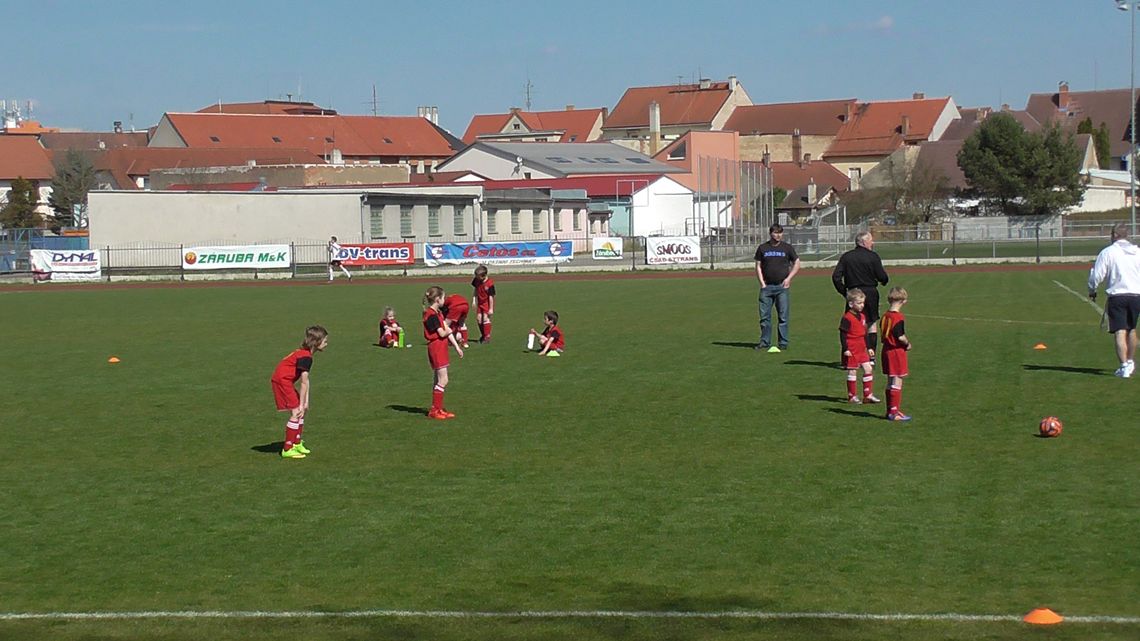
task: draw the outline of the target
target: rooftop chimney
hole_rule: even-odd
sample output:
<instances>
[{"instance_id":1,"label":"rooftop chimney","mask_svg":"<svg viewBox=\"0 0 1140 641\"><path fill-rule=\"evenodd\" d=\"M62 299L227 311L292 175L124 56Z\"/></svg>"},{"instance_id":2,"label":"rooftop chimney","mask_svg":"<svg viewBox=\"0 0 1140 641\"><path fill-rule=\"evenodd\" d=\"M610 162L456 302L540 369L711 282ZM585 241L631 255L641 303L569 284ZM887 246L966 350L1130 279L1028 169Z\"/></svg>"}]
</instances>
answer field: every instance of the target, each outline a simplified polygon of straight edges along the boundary
<instances>
[{"instance_id":1,"label":"rooftop chimney","mask_svg":"<svg viewBox=\"0 0 1140 641\"><path fill-rule=\"evenodd\" d=\"M118 134L123 133L122 122L117 120L113 122L113 131Z\"/></svg>"},{"instance_id":2,"label":"rooftop chimney","mask_svg":"<svg viewBox=\"0 0 1140 641\"><path fill-rule=\"evenodd\" d=\"M650 149L650 155L656 154L661 147L662 138L661 133L660 110L660 106L656 101L652 101L649 106Z\"/></svg>"},{"instance_id":3,"label":"rooftop chimney","mask_svg":"<svg viewBox=\"0 0 1140 641\"><path fill-rule=\"evenodd\" d=\"M925 96L924 92L914 92L912 96L913 101L914 100L924 100Z\"/></svg>"},{"instance_id":4,"label":"rooftop chimney","mask_svg":"<svg viewBox=\"0 0 1140 641\"><path fill-rule=\"evenodd\" d=\"M765 167L769 167L771 163L771 156L768 150L767 146L765 146L765 150L762 155L762 163Z\"/></svg>"},{"instance_id":5,"label":"rooftop chimney","mask_svg":"<svg viewBox=\"0 0 1140 641\"><path fill-rule=\"evenodd\" d=\"M512 114L518 114L521 110L521 108L517 107L510 107L509 112Z\"/></svg>"},{"instance_id":6,"label":"rooftop chimney","mask_svg":"<svg viewBox=\"0 0 1140 641\"><path fill-rule=\"evenodd\" d=\"M566 111L572 111L575 109L575 105L571 104L567 104L565 108Z\"/></svg>"},{"instance_id":7,"label":"rooftop chimney","mask_svg":"<svg viewBox=\"0 0 1140 641\"><path fill-rule=\"evenodd\" d=\"M910 117L907 115L903 115L901 119L901 123L900 132L904 137L908 136L910 132Z\"/></svg>"},{"instance_id":8,"label":"rooftop chimney","mask_svg":"<svg viewBox=\"0 0 1140 641\"><path fill-rule=\"evenodd\" d=\"M1069 86L1066 80L1059 83L1057 102L1058 109L1064 111L1068 111L1069 101Z\"/></svg>"},{"instance_id":9,"label":"rooftop chimney","mask_svg":"<svg viewBox=\"0 0 1140 641\"><path fill-rule=\"evenodd\" d=\"M802 140L800 130L795 128L792 134L792 159L802 166L802 160L803 156L802 147Z\"/></svg>"},{"instance_id":10,"label":"rooftop chimney","mask_svg":"<svg viewBox=\"0 0 1140 641\"><path fill-rule=\"evenodd\" d=\"M343 165L344 163L341 149L335 148L331 152L331 158L329 162L334 165Z\"/></svg>"},{"instance_id":11,"label":"rooftop chimney","mask_svg":"<svg viewBox=\"0 0 1140 641\"><path fill-rule=\"evenodd\" d=\"M811 154L809 153L804 153L803 156L803 164L808 167L811 163Z\"/></svg>"},{"instance_id":12,"label":"rooftop chimney","mask_svg":"<svg viewBox=\"0 0 1140 641\"><path fill-rule=\"evenodd\" d=\"M734 92L736 89L738 83L737 76L731 74L728 78L728 87L730 92Z\"/></svg>"},{"instance_id":13,"label":"rooftop chimney","mask_svg":"<svg viewBox=\"0 0 1140 641\"><path fill-rule=\"evenodd\" d=\"M848 122L851 120L853 113L853 103L849 101L845 106L845 114L843 118L843 122Z\"/></svg>"},{"instance_id":14,"label":"rooftop chimney","mask_svg":"<svg viewBox=\"0 0 1140 641\"><path fill-rule=\"evenodd\" d=\"M705 78L701 78L699 81L699 89L704 90L711 88L711 79Z\"/></svg>"},{"instance_id":15,"label":"rooftop chimney","mask_svg":"<svg viewBox=\"0 0 1140 641\"><path fill-rule=\"evenodd\" d=\"M807 186L807 202L809 206L813 206L816 204L817 194L817 187L813 177L809 182Z\"/></svg>"},{"instance_id":16,"label":"rooftop chimney","mask_svg":"<svg viewBox=\"0 0 1140 641\"><path fill-rule=\"evenodd\" d=\"M1010 105L1007 103L1003 103L1001 106L1001 110L1002 112L1006 112L1010 111Z\"/></svg>"}]
</instances>

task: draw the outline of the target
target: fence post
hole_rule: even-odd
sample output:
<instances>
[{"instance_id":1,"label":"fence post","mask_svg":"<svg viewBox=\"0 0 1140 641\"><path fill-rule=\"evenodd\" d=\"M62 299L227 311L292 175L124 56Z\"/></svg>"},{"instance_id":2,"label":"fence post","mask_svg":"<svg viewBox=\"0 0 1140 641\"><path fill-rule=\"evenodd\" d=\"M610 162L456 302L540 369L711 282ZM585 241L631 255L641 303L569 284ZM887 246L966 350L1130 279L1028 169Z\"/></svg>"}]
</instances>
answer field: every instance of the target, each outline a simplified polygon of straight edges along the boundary
<instances>
[{"instance_id":1,"label":"fence post","mask_svg":"<svg viewBox=\"0 0 1140 641\"><path fill-rule=\"evenodd\" d=\"M295 242L290 242L290 258L291 278L295 280L297 275L296 266L296 261Z\"/></svg>"},{"instance_id":2,"label":"fence post","mask_svg":"<svg viewBox=\"0 0 1140 641\"><path fill-rule=\"evenodd\" d=\"M631 250L630 254L631 256L631 271L636 271L637 267L636 262L636 236L631 236L630 240Z\"/></svg>"},{"instance_id":3,"label":"fence post","mask_svg":"<svg viewBox=\"0 0 1140 641\"><path fill-rule=\"evenodd\" d=\"M1040 240L1040 222L1035 226L1036 248L1036 263L1041 263Z\"/></svg>"},{"instance_id":4,"label":"fence post","mask_svg":"<svg viewBox=\"0 0 1140 641\"><path fill-rule=\"evenodd\" d=\"M956 223L952 223L951 231L952 247L951 249L952 253L952 265L956 265Z\"/></svg>"},{"instance_id":5,"label":"fence post","mask_svg":"<svg viewBox=\"0 0 1140 641\"><path fill-rule=\"evenodd\" d=\"M111 250L109 246L105 246L104 250L106 257L107 282L111 282Z\"/></svg>"},{"instance_id":6,"label":"fence post","mask_svg":"<svg viewBox=\"0 0 1140 641\"><path fill-rule=\"evenodd\" d=\"M184 257L185 257L184 245L180 243L179 248L179 261L180 277L180 281L185 281L185 271L184 267L185 263Z\"/></svg>"}]
</instances>

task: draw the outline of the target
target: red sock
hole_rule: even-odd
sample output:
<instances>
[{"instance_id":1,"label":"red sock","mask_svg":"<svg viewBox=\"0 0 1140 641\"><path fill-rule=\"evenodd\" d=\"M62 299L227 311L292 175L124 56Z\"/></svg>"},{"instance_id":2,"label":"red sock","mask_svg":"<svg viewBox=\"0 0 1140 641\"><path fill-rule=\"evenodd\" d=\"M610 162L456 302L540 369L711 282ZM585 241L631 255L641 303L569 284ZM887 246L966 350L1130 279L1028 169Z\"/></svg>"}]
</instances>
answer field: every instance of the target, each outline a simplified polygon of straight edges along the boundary
<instances>
[{"instance_id":1,"label":"red sock","mask_svg":"<svg viewBox=\"0 0 1140 641\"><path fill-rule=\"evenodd\" d=\"M289 451L300 439L300 424L290 418L286 423L285 438L283 447L283 451Z\"/></svg>"},{"instance_id":2,"label":"red sock","mask_svg":"<svg viewBox=\"0 0 1140 641\"><path fill-rule=\"evenodd\" d=\"M873 395L873 375L864 375L863 380L863 397L866 398Z\"/></svg>"},{"instance_id":3,"label":"red sock","mask_svg":"<svg viewBox=\"0 0 1140 641\"><path fill-rule=\"evenodd\" d=\"M463 344L468 344L468 331L465 327L460 330L460 334Z\"/></svg>"},{"instance_id":4,"label":"red sock","mask_svg":"<svg viewBox=\"0 0 1140 641\"><path fill-rule=\"evenodd\" d=\"M437 385L433 386L432 407L433 410L438 410L442 409L443 405L444 388Z\"/></svg>"},{"instance_id":5,"label":"red sock","mask_svg":"<svg viewBox=\"0 0 1140 641\"><path fill-rule=\"evenodd\" d=\"M856 397L857 393L856 379L849 376L847 380L847 389L849 398Z\"/></svg>"},{"instance_id":6,"label":"red sock","mask_svg":"<svg viewBox=\"0 0 1140 641\"><path fill-rule=\"evenodd\" d=\"M296 436L297 442L299 442L303 439L304 423L304 418L298 419L298 426Z\"/></svg>"},{"instance_id":7,"label":"red sock","mask_svg":"<svg viewBox=\"0 0 1140 641\"><path fill-rule=\"evenodd\" d=\"M492 325L490 321L484 322L483 331L484 337L488 339L491 338Z\"/></svg>"},{"instance_id":8,"label":"red sock","mask_svg":"<svg viewBox=\"0 0 1140 641\"><path fill-rule=\"evenodd\" d=\"M887 390L888 414L900 413L901 397L901 388L889 386Z\"/></svg>"}]
</instances>

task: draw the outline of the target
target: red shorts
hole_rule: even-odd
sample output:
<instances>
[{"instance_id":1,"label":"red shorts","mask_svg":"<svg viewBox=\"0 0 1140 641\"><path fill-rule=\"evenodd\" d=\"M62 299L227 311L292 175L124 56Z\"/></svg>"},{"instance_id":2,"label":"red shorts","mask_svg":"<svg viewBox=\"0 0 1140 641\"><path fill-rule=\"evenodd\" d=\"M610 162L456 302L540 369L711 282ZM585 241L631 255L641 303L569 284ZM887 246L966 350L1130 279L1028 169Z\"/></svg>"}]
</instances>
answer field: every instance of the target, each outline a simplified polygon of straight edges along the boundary
<instances>
[{"instance_id":1,"label":"red shorts","mask_svg":"<svg viewBox=\"0 0 1140 641\"><path fill-rule=\"evenodd\" d=\"M883 351L882 366L883 373L888 376L904 377L908 375L908 362L907 351L904 349L890 349Z\"/></svg>"},{"instance_id":2,"label":"red shorts","mask_svg":"<svg viewBox=\"0 0 1140 641\"><path fill-rule=\"evenodd\" d=\"M291 382L275 380L271 380L271 385L274 395L278 411L290 411L300 406L300 400L297 392L294 386Z\"/></svg>"},{"instance_id":3,"label":"red shorts","mask_svg":"<svg viewBox=\"0 0 1140 641\"><path fill-rule=\"evenodd\" d=\"M852 352L850 356L843 356L841 352L841 360L843 369L858 369L865 363L871 362L870 356L867 350L865 349L856 352Z\"/></svg>"},{"instance_id":4,"label":"red shorts","mask_svg":"<svg viewBox=\"0 0 1140 641\"><path fill-rule=\"evenodd\" d=\"M489 303L485 305L481 303L477 307L477 312L480 314L490 314L490 308Z\"/></svg>"},{"instance_id":5,"label":"red shorts","mask_svg":"<svg viewBox=\"0 0 1140 641\"><path fill-rule=\"evenodd\" d=\"M449 350L448 352L449 341L445 340L433 340L428 343L428 350L427 348L429 362L433 370L449 367Z\"/></svg>"},{"instance_id":6,"label":"red shorts","mask_svg":"<svg viewBox=\"0 0 1140 641\"><path fill-rule=\"evenodd\" d=\"M398 341L398 333L387 331L381 335L379 342L380 346L386 348L394 347Z\"/></svg>"},{"instance_id":7,"label":"red shorts","mask_svg":"<svg viewBox=\"0 0 1140 641\"><path fill-rule=\"evenodd\" d=\"M461 326L465 321L469 311L469 306L465 304L461 306L449 307L445 320L452 321Z\"/></svg>"}]
</instances>

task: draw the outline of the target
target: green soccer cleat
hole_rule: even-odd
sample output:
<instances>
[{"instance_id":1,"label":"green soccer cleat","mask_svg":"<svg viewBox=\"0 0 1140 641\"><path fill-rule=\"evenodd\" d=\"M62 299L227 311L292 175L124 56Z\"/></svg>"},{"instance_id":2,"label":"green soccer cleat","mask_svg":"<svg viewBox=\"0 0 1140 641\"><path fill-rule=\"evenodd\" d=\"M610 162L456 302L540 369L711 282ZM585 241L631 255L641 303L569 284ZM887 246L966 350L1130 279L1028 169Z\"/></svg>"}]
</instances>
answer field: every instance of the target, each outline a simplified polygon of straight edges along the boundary
<instances>
[{"instance_id":1,"label":"green soccer cleat","mask_svg":"<svg viewBox=\"0 0 1140 641\"><path fill-rule=\"evenodd\" d=\"M296 445L288 450L283 450L281 453L281 457L285 459L301 459L306 457L306 455L300 451Z\"/></svg>"},{"instance_id":2,"label":"green soccer cleat","mask_svg":"<svg viewBox=\"0 0 1140 641\"><path fill-rule=\"evenodd\" d=\"M305 445L303 440L294 445L293 449L299 451L301 454L306 455L311 454L311 452Z\"/></svg>"}]
</instances>

